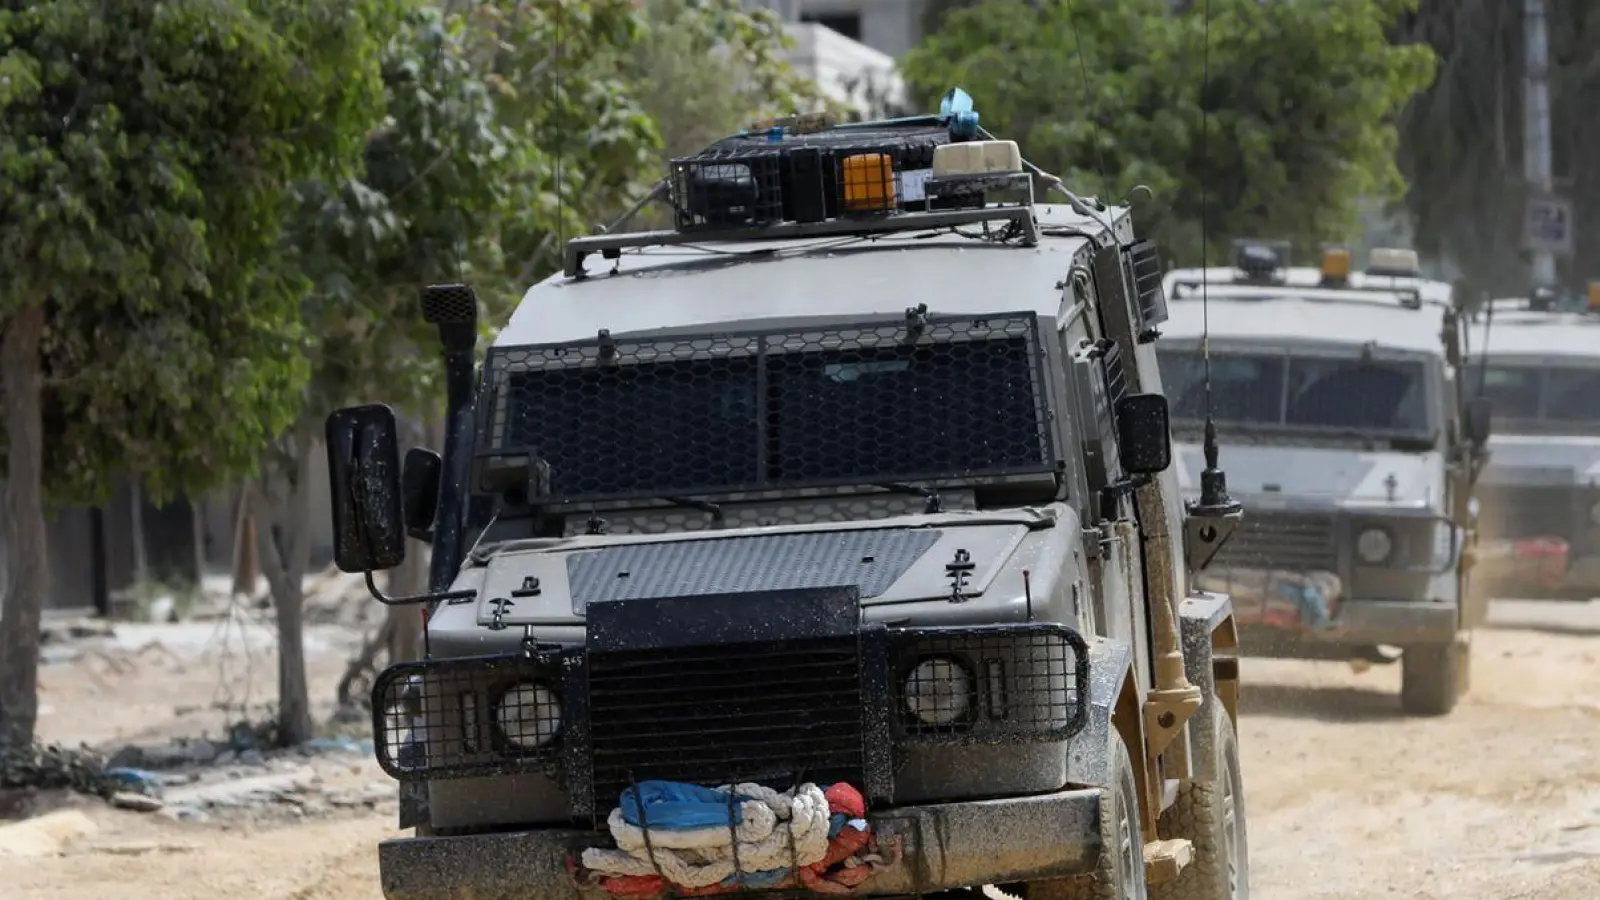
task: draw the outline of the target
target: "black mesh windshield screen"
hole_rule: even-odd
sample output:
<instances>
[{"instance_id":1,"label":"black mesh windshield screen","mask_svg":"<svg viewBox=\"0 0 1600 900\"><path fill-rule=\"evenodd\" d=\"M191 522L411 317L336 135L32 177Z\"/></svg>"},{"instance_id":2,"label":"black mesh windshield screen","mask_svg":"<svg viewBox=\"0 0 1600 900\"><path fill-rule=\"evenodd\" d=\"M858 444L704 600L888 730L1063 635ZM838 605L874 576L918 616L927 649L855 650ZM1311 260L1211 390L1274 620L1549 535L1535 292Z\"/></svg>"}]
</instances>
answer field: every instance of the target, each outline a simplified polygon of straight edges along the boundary
<instances>
[{"instance_id":1,"label":"black mesh windshield screen","mask_svg":"<svg viewBox=\"0 0 1600 900\"><path fill-rule=\"evenodd\" d=\"M549 465L548 500L563 501L960 477L1048 471L1052 460L1036 320L1032 314L1006 314L985 319L929 317L922 322L818 327L799 331L592 341L551 346L500 346L490 352L484 397L479 406L479 465L526 456Z\"/></svg>"}]
</instances>

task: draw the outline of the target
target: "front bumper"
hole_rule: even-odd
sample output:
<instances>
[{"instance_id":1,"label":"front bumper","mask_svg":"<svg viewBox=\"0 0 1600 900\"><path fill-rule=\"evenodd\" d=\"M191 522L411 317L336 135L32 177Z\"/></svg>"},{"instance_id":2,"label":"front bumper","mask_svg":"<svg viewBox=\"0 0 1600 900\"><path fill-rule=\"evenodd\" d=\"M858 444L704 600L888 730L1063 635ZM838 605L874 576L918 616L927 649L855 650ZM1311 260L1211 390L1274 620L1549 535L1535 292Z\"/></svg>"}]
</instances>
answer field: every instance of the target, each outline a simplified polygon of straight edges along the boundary
<instances>
[{"instance_id":1,"label":"front bumper","mask_svg":"<svg viewBox=\"0 0 1600 900\"><path fill-rule=\"evenodd\" d=\"M857 896L917 894L955 888L1068 876L1089 871L1098 855L1101 790L1079 789L1029 797L893 808L868 814L879 843L898 841L900 858L854 891ZM581 889L570 874L569 863L597 840L597 833L569 828L461 836L390 839L379 846L381 888L387 900L579 900L597 895Z\"/></svg>"},{"instance_id":2,"label":"front bumper","mask_svg":"<svg viewBox=\"0 0 1600 900\"><path fill-rule=\"evenodd\" d=\"M1454 639L1458 628L1458 607L1452 603L1432 601L1348 600L1341 604L1332 626L1317 630L1290 630L1261 625L1246 625L1241 628L1241 643L1246 653L1293 658L1323 658L1328 650L1383 644L1400 646L1448 643Z\"/></svg>"},{"instance_id":3,"label":"front bumper","mask_svg":"<svg viewBox=\"0 0 1600 900\"><path fill-rule=\"evenodd\" d=\"M1566 539L1552 536L1518 541L1485 541L1479 551L1473 575L1477 588L1495 596L1533 599L1556 598L1588 598L1600 595L1600 555L1590 550L1575 550Z\"/></svg>"}]
</instances>

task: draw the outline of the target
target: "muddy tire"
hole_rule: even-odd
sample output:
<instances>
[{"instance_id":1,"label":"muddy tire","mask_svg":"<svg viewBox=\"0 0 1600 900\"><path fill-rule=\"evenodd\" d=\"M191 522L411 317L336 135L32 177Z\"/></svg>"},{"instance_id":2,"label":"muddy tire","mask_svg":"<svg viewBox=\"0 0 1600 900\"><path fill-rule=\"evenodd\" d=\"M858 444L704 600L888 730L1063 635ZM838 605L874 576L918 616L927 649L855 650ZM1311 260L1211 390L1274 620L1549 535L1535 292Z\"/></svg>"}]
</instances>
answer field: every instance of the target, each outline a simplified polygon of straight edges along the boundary
<instances>
[{"instance_id":1,"label":"muddy tire","mask_svg":"<svg viewBox=\"0 0 1600 900\"><path fill-rule=\"evenodd\" d=\"M1043 880L1027 883L1023 893L1026 900L1147 900L1142 832L1139 817L1139 802L1129 753L1119 736L1113 743L1110 788L1105 795L1109 813L1101 817L1100 829L1101 853L1092 873L1068 878Z\"/></svg>"},{"instance_id":2,"label":"muddy tire","mask_svg":"<svg viewBox=\"0 0 1600 900\"><path fill-rule=\"evenodd\" d=\"M1189 839L1193 846L1193 858L1174 881L1149 886L1150 900L1248 900L1250 895L1247 833L1240 755L1236 733L1231 720L1219 701L1212 699L1216 717L1217 780L1208 782L1192 781L1182 788L1174 805L1161 815L1159 833L1163 839Z\"/></svg>"},{"instance_id":3,"label":"muddy tire","mask_svg":"<svg viewBox=\"0 0 1600 900\"><path fill-rule=\"evenodd\" d=\"M1463 684L1467 679L1465 646L1453 641L1445 644L1412 646L1405 649L1401 662L1402 671L1401 702L1402 711L1412 715L1438 716L1450 713L1458 702Z\"/></svg>"}]
</instances>

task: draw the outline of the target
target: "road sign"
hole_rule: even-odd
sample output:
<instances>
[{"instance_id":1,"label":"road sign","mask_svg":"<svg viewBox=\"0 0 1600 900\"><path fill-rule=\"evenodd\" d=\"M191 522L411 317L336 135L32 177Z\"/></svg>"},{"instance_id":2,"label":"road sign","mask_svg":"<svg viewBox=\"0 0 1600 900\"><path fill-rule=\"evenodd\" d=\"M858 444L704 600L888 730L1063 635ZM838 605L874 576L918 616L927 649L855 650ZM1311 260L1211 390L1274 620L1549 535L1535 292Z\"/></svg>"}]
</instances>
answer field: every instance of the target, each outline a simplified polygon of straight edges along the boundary
<instances>
[{"instance_id":1,"label":"road sign","mask_svg":"<svg viewBox=\"0 0 1600 900\"><path fill-rule=\"evenodd\" d=\"M1536 252L1546 252L1561 255L1570 254L1573 248L1572 229L1572 212L1570 203L1562 198L1547 196L1529 197L1525 214L1523 242L1525 249Z\"/></svg>"}]
</instances>

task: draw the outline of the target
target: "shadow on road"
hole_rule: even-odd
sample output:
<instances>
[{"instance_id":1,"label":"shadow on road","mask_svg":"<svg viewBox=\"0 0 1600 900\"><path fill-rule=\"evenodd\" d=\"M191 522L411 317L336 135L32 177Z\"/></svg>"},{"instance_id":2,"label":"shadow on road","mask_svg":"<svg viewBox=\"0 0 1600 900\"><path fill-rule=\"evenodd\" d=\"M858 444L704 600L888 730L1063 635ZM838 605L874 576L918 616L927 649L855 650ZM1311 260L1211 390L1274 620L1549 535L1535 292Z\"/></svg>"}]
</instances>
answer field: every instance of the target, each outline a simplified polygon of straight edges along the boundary
<instances>
[{"instance_id":1,"label":"shadow on road","mask_svg":"<svg viewBox=\"0 0 1600 900\"><path fill-rule=\"evenodd\" d=\"M1396 692L1340 686L1308 687L1253 683L1241 686L1240 711L1245 716L1308 719L1317 721L1342 723L1380 721L1403 718Z\"/></svg>"}]
</instances>

